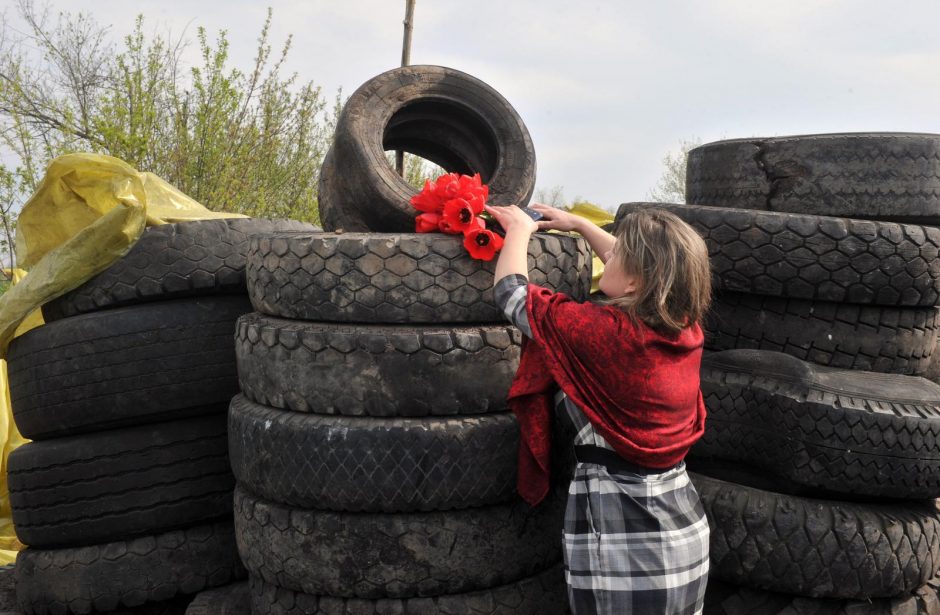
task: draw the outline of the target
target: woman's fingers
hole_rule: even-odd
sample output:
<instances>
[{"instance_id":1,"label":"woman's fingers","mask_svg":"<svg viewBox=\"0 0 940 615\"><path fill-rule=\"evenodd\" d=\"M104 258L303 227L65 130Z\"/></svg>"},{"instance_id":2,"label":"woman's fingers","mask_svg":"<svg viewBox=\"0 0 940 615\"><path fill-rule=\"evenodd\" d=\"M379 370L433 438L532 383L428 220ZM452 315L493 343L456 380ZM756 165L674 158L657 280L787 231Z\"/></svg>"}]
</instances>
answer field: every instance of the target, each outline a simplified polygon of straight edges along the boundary
<instances>
[{"instance_id":1,"label":"woman's fingers","mask_svg":"<svg viewBox=\"0 0 940 615\"><path fill-rule=\"evenodd\" d=\"M498 222L503 219L504 219L505 213L503 213L502 208L496 206L484 205L485 211L492 215Z\"/></svg>"}]
</instances>

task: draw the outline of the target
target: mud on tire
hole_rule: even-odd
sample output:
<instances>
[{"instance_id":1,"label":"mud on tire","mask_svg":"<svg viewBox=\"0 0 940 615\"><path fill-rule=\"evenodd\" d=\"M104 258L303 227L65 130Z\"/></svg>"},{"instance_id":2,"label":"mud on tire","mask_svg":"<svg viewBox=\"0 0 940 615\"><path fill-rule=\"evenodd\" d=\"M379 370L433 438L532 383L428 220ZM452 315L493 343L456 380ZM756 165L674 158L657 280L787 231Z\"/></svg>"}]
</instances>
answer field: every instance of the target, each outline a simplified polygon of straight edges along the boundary
<instances>
[{"instance_id":1,"label":"mud on tire","mask_svg":"<svg viewBox=\"0 0 940 615\"><path fill-rule=\"evenodd\" d=\"M249 579L251 590L251 608L254 615L308 615L316 613L328 613L340 615L384 615L390 613L405 615L465 615L469 613L476 615L565 615L568 611L563 566L557 565L539 573L511 583L467 593L402 599L381 598L372 600L357 598L341 598L303 594L268 584L254 576Z\"/></svg>"},{"instance_id":2,"label":"mud on tire","mask_svg":"<svg viewBox=\"0 0 940 615\"><path fill-rule=\"evenodd\" d=\"M210 524L129 540L76 548L48 550L26 549L18 554L15 568L18 606L26 614L72 613L79 615L136 607L171 600L178 594L194 594L204 589L229 583L243 576L245 571L238 558L231 521Z\"/></svg>"},{"instance_id":3,"label":"mud on tire","mask_svg":"<svg viewBox=\"0 0 940 615\"><path fill-rule=\"evenodd\" d=\"M561 559L560 536L564 511L564 497L552 496L533 510L520 501L502 505L441 512L403 513L341 513L291 508L258 499L237 486L235 493L235 521L240 556L251 574L270 584L307 594L365 598L405 598L470 592L515 581L543 570Z\"/></svg>"}]
</instances>

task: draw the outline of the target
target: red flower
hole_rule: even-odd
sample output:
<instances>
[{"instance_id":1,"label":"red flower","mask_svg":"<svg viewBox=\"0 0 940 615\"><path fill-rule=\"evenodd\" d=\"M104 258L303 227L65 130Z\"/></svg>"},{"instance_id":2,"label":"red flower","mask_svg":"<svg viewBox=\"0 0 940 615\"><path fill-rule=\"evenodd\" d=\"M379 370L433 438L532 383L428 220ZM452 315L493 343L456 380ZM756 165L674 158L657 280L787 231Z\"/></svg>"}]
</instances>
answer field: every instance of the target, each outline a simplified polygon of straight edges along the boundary
<instances>
[{"instance_id":1,"label":"red flower","mask_svg":"<svg viewBox=\"0 0 940 615\"><path fill-rule=\"evenodd\" d=\"M462 191L462 187L460 179L462 175L455 173L450 173L441 176L435 181L434 193L437 198L443 203L460 195Z\"/></svg>"},{"instance_id":2,"label":"red flower","mask_svg":"<svg viewBox=\"0 0 940 615\"><path fill-rule=\"evenodd\" d=\"M440 214L434 213L421 213L416 218L416 232L421 233L425 233L434 232L438 230L441 218Z\"/></svg>"},{"instance_id":3,"label":"red flower","mask_svg":"<svg viewBox=\"0 0 940 615\"><path fill-rule=\"evenodd\" d=\"M459 234L462 232L453 228L452 228L448 220L441 216L439 222L438 229L442 232L448 234Z\"/></svg>"},{"instance_id":4,"label":"red flower","mask_svg":"<svg viewBox=\"0 0 940 615\"><path fill-rule=\"evenodd\" d=\"M439 199L436 193L436 183L426 180L423 190L411 198L410 202L414 207L420 211L428 213L440 213L443 208L443 200Z\"/></svg>"},{"instance_id":5,"label":"red flower","mask_svg":"<svg viewBox=\"0 0 940 615\"><path fill-rule=\"evenodd\" d=\"M494 256L503 246L503 238L489 230L478 226L465 233L463 245L468 251L471 257L479 260L490 261Z\"/></svg>"},{"instance_id":6,"label":"red flower","mask_svg":"<svg viewBox=\"0 0 940 615\"><path fill-rule=\"evenodd\" d=\"M465 232L473 228L476 215L483 212L483 202L478 198L473 198L469 201L463 198L458 198L447 201L444 206L443 217L448 226L456 232Z\"/></svg>"},{"instance_id":7,"label":"red flower","mask_svg":"<svg viewBox=\"0 0 940 615\"><path fill-rule=\"evenodd\" d=\"M464 194L470 194L482 197L484 203L488 197L488 186L482 184L480 174L478 173L472 176L461 175L459 179L461 190Z\"/></svg>"},{"instance_id":8,"label":"red flower","mask_svg":"<svg viewBox=\"0 0 940 615\"><path fill-rule=\"evenodd\" d=\"M422 191L411 198L410 203L422 213L415 218L416 231L422 233L438 230L448 234L464 234L464 245L473 258L490 261L503 244L502 238L490 231L486 230L484 220L479 217L484 211L484 206L489 194L487 186L482 183L480 175L467 176L456 173L448 173L439 177L434 181L426 180Z\"/></svg>"}]
</instances>

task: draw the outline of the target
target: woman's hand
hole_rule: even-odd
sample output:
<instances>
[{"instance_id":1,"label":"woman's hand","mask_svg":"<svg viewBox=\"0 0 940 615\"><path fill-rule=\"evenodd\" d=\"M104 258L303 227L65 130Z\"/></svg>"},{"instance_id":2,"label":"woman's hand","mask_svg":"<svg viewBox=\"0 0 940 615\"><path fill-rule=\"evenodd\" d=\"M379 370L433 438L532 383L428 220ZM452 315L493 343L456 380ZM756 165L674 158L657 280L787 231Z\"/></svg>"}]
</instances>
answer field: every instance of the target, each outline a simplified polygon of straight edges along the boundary
<instances>
[{"instance_id":1,"label":"woman's hand","mask_svg":"<svg viewBox=\"0 0 940 615\"><path fill-rule=\"evenodd\" d=\"M543 216L543 219L537 222L538 228L540 230L577 231L579 223L582 219L566 211L550 206L538 203L534 203L529 206Z\"/></svg>"},{"instance_id":2,"label":"woman's hand","mask_svg":"<svg viewBox=\"0 0 940 615\"><path fill-rule=\"evenodd\" d=\"M494 206L486 205L485 209L500 225L504 230L508 236L511 233L523 232L530 235L539 230L539 225L530 217L518 207L514 206Z\"/></svg>"}]
</instances>

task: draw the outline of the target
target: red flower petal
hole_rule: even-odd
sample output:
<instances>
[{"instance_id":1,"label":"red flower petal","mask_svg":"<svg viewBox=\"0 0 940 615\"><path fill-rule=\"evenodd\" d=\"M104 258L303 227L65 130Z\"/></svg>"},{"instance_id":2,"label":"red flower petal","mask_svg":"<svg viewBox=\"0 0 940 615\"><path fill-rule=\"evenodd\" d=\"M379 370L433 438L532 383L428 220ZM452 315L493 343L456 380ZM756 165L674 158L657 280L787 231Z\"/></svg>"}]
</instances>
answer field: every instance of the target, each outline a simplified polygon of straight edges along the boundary
<instances>
[{"instance_id":1,"label":"red flower petal","mask_svg":"<svg viewBox=\"0 0 940 615\"><path fill-rule=\"evenodd\" d=\"M471 176L454 173L441 174L435 181L426 180L423 190L412 197L410 201L413 206L421 212L442 214L447 202L457 199L467 202L473 214L482 214L489 192L487 186L481 182L480 173ZM454 232L455 227L463 227L467 224L464 213L464 221L457 225L452 219L446 232Z\"/></svg>"},{"instance_id":2,"label":"red flower petal","mask_svg":"<svg viewBox=\"0 0 940 615\"><path fill-rule=\"evenodd\" d=\"M442 216L441 216L438 228L441 232L448 234L460 234L462 231L452 228L448 221Z\"/></svg>"},{"instance_id":3,"label":"red flower petal","mask_svg":"<svg viewBox=\"0 0 940 615\"><path fill-rule=\"evenodd\" d=\"M443 202L436 194L436 184L426 180L423 190L411 198L410 203L419 211L431 213L440 213L443 208Z\"/></svg>"},{"instance_id":4,"label":"red flower petal","mask_svg":"<svg viewBox=\"0 0 940 615\"><path fill-rule=\"evenodd\" d=\"M443 175L436 180L436 186L434 192L437 197L443 202L457 197L461 193L460 180L460 175L455 173L451 173Z\"/></svg>"},{"instance_id":5,"label":"red flower petal","mask_svg":"<svg viewBox=\"0 0 940 615\"><path fill-rule=\"evenodd\" d=\"M476 194L468 199L466 199L469 203L472 210L474 214L481 214L484 210L485 198L482 194Z\"/></svg>"},{"instance_id":6,"label":"red flower petal","mask_svg":"<svg viewBox=\"0 0 940 615\"><path fill-rule=\"evenodd\" d=\"M471 257L479 260L490 261L503 246L503 238L489 230L477 228L474 228L465 234L463 244L469 253Z\"/></svg>"},{"instance_id":7,"label":"red flower petal","mask_svg":"<svg viewBox=\"0 0 940 615\"><path fill-rule=\"evenodd\" d=\"M451 228L458 232L464 232L474 227L476 218L474 209L469 202L462 198L457 198L445 202L443 217Z\"/></svg>"},{"instance_id":8,"label":"red flower petal","mask_svg":"<svg viewBox=\"0 0 940 615\"><path fill-rule=\"evenodd\" d=\"M422 213L416 217L416 232L421 233L436 232L439 228L439 224L441 217L439 214L433 213Z\"/></svg>"}]
</instances>

